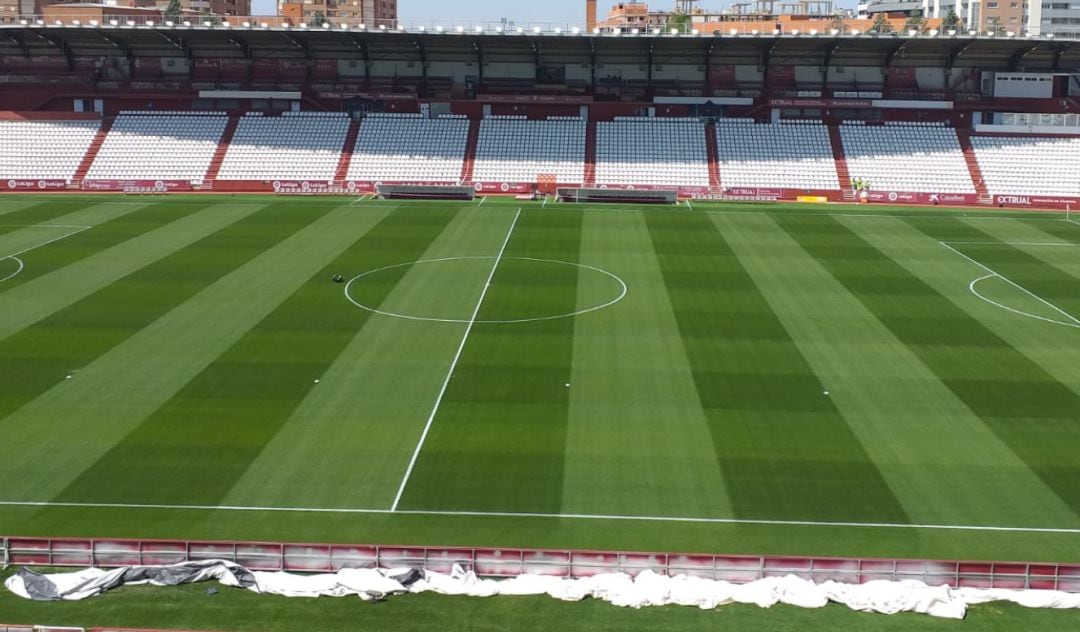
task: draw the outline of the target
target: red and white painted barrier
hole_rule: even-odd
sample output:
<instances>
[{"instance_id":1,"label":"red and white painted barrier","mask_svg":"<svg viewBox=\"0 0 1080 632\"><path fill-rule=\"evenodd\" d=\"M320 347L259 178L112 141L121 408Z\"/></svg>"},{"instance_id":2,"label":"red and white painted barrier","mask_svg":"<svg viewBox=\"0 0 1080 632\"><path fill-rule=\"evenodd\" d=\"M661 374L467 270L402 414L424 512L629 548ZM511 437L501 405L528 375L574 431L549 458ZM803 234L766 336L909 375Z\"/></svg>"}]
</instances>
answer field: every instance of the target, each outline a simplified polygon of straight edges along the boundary
<instances>
[{"instance_id":1,"label":"red and white painted barrier","mask_svg":"<svg viewBox=\"0 0 1080 632\"><path fill-rule=\"evenodd\" d=\"M224 559L257 571L334 572L343 568L372 568L413 567L446 573L456 564L485 577L511 577L524 574L577 578L619 572L635 575L645 570L664 575L686 575L743 584L769 577L793 576L816 582L832 581L859 584L875 580L918 580L930 585L978 588L1033 589L1080 592L1080 564L856 558L764 556L497 548L442 547L160 540L0 537L0 562L6 564L84 567L115 567L133 565L163 565L195 560Z\"/></svg>"}]
</instances>

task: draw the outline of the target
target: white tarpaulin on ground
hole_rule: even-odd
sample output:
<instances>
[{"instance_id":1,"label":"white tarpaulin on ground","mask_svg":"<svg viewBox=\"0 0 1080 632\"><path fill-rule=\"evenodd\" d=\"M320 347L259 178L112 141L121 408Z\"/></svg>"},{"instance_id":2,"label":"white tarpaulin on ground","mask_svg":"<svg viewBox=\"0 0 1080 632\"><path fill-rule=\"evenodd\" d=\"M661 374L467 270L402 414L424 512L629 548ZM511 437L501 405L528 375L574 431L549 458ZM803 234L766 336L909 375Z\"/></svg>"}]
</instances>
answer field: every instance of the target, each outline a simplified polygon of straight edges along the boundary
<instances>
[{"instance_id":1,"label":"white tarpaulin on ground","mask_svg":"<svg viewBox=\"0 0 1080 632\"><path fill-rule=\"evenodd\" d=\"M963 618L969 605L1003 600L1032 608L1080 608L1080 594L1051 591L960 588L927 585L917 581L874 581L862 584L827 582L819 584L793 576L767 578L742 585L682 575L672 577L644 570L635 577L620 573L602 574L578 580L528 574L507 579L483 579L456 566L450 575L412 569L345 569L333 574L300 575L282 572L257 572L226 561L203 561L164 566L128 567L110 570L88 569L75 572L43 575L24 568L4 582L8 589L23 598L39 600L81 600L119 586L137 584L174 585L215 579L226 586L240 587L256 592L294 597L355 596L371 601L395 594L430 592L443 594L485 597L499 595L548 595L559 600L576 601L586 598L600 599L617 606L636 608L674 604L709 609L732 603L754 604L766 608L779 603L808 608L820 608L832 601L856 610L882 613L913 612L948 618Z\"/></svg>"}]
</instances>

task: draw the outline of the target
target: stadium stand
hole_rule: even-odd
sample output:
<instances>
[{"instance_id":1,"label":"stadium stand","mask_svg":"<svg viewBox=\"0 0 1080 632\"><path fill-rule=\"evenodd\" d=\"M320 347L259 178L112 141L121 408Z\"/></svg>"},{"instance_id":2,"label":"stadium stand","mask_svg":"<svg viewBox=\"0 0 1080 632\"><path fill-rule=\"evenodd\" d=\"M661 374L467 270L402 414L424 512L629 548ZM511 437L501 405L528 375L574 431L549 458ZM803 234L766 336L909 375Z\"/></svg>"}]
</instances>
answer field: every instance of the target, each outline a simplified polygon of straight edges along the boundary
<instances>
[{"instance_id":1,"label":"stadium stand","mask_svg":"<svg viewBox=\"0 0 1080 632\"><path fill-rule=\"evenodd\" d=\"M991 194L1054 195L1080 196L1080 138L1056 137L972 136L971 141L980 170Z\"/></svg>"},{"instance_id":2,"label":"stadium stand","mask_svg":"<svg viewBox=\"0 0 1080 632\"><path fill-rule=\"evenodd\" d=\"M469 119L461 117L426 118L419 114L371 114L363 120L347 173L347 179L395 182L458 182L461 176L469 129Z\"/></svg>"},{"instance_id":3,"label":"stadium stand","mask_svg":"<svg viewBox=\"0 0 1080 632\"><path fill-rule=\"evenodd\" d=\"M130 111L117 116L96 157L86 175L87 179L135 179L201 181L206 175L228 121L224 113L212 112L150 112Z\"/></svg>"},{"instance_id":4,"label":"stadium stand","mask_svg":"<svg viewBox=\"0 0 1080 632\"><path fill-rule=\"evenodd\" d=\"M331 181L339 163L349 126L349 117L346 113L288 112L278 117L266 117L256 114L248 114L241 119L221 166L218 176L219 180L269 180L286 179Z\"/></svg>"},{"instance_id":5,"label":"stadium stand","mask_svg":"<svg viewBox=\"0 0 1080 632\"><path fill-rule=\"evenodd\" d=\"M620 117L610 122L597 123L597 148L596 181L597 185L634 185L708 188L709 184L708 161L705 140L705 125L699 119L687 118Z\"/></svg>"},{"instance_id":6,"label":"stadium stand","mask_svg":"<svg viewBox=\"0 0 1080 632\"><path fill-rule=\"evenodd\" d=\"M94 120L45 121L0 120L0 178L9 179L61 179L69 181L75 177L76 171L94 139L102 122Z\"/></svg>"},{"instance_id":7,"label":"stadium stand","mask_svg":"<svg viewBox=\"0 0 1080 632\"><path fill-rule=\"evenodd\" d=\"M554 174L559 183L583 183L585 176L585 148L586 122L581 118L555 117L544 120L527 120L523 117L492 117L482 121L473 175L474 180L482 181L535 182L539 174Z\"/></svg>"},{"instance_id":8,"label":"stadium stand","mask_svg":"<svg viewBox=\"0 0 1080 632\"><path fill-rule=\"evenodd\" d=\"M725 186L746 187L785 187L807 189L838 189L840 185L827 127L816 121L784 121L774 124L756 124L750 119L720 119L716 127L717 146L721 177Z\"/></svg>"},{"instance_id":9,"label":"stadium stand","mask_svg":"<svg viewBox=\"0 0 1080 632\"><path fill-rule=\"evenodd\" d=\"M883 125L865 125L848 122L840 127L847 164L852 178L867 180L873 189L882 190L939 193L977 193L955 131L942 123L901 123L887 122Z\"/></svg>"}]
</instances>

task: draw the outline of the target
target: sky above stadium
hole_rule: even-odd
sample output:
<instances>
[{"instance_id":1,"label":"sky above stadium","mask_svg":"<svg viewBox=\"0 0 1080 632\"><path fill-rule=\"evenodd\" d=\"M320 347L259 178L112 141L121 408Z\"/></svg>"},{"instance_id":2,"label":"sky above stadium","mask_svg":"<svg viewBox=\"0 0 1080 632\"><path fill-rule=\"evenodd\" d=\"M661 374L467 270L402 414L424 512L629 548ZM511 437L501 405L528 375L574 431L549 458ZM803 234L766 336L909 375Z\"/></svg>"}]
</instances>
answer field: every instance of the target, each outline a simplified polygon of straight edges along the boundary
<instances>
[{"instance_id":1,"label":"sky above stadium","mask_svg":"<svg viewBox=\"0 0 1080 632\"><path fill-rule=\"evenodd\" d=\"M460 21L498 21L503 18L525 22L562 22L584 24L584 0L546 0L542 2L526 2L522 0L399 0L399 18L406 23L441 21L449 24ZM276 0L253 0L254 11L261 15L275 14ZM656 2L656 6L673 5L673 0L669 2ZM602 5L609 4L602 0L598 4Z\"/></svg>"}]
</instances>

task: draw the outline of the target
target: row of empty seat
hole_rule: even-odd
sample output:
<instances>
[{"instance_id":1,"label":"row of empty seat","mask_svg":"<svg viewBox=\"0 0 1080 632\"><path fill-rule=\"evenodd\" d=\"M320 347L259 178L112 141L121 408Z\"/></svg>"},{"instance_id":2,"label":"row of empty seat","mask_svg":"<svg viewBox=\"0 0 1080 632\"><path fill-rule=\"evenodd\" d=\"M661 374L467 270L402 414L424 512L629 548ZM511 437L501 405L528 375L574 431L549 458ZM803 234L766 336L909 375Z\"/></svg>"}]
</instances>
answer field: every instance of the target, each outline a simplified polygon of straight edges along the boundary
<instances>
[{"instance_id":1,"label":"row of empty seat","mask_svg":"<svg viewBox=\"0 0 1080 632\"><path fill-rule=\"evenodd\" d=\"M804 122L768 124L755 124L748 119L720 119L716 126L716 134L719 166L723 185L727 187L780 187L834 190L840 188L836 167L827 127L823 124Z\"/></svg>"},{"instance_id":2,"label":"row of empty seat","mask_svg":"<svg viewBox=\"0 0 1080 632\"><path fill-rule=\"evenodd\" d=\"M519 118L496 117L483 120L480 126L473 180L481 181L535 182L540 174L553 174L560 183L584 183L586 123L583 119L524 120Z\"/></svg>"},{"instance_id":3,"label":"row of empty seat","mask_svg":"<svg viewBox=\"0 0 1080 632\"><path fill-rule=\"evenodd\" d=\"M229 121L225 112L122 112L114 121L86 174L87 179L185 180L197 182L205 178ZM851 177L866 180L874 190L955 193L976 192L955 130L940 123L890 122L884 125L845 123L839 129ZM754 122L748 119L718 119L715 136L721 180L724 187L766 187L834 190L840 187L828 127L813 121ZM216 177L222 180L333 180L340 162L351 119L344 113L288 113L281 116L247 115L241 118ZM705 125L700 119L627 117L596 124L596 185L709 187ZM364 117L346 176L347 180L457 182L462 178L471 121L463 116L382 115ZM537 120L518 116L485 118L479 125L473 181L534 182L541 174L554 174L559 182L577 183L585 180L587 122L571 116ZM970 140L985 182L991 194L1059 195L1080 196L1080 138L973 135ZM98 120L48 121L4 120L0 122L0 179L73 179L101 126Z\"/></svg>"},{"instance_id":4,"label":"row of empty seat","mask_svg":"<svg viewBox=\"0 0 1080 632\"><path fill-rule=\"evenodd\" d=\"M971 140L977 162L990 194L1058 195L1080 196L1080 137L971 136Z\"/></svg>"},{"instance_id":5,"label":"row of empty seat","mask_svg":"<svg viewBox=\"0 0 1080 632\"><path fill-rule=\"evenodd\" d=\"M200 181L206 175L229 119L224 114L208 115L122 113L115 120L86 176L89 179L132 179Z\"/></svg>"},{"instance_id":6,"label":"row of empty seat","mask_svg":"<svg viewBox=\"0 0 1080 632\"><path fill-rule=\"evenodd\" d=\"M350 121L346 113L320 113L317 117L304 113L286 113L279 117L247 116L242 117L223 160L218 176L222 180L266 180L287 179L332 181L344 147Z\"/></svg>"},{"instance_id":7,"label":"row of empty seat","mask_svg":"<svg viewBox=\"0 0 1080 632\"><path fill-rule=\"evenodd\" d=\"M600 185L636 185L686 187L709 187L708 162L704 122L695 118L618 118L614 121L597 123L596 172L596 183Z\"/></svg>"},{"instance_id":8,"label":"row of empty seat","mask_svg":"<svg viewBox=\"0 0 1080 632\"><path fill-rule=\"evenodd\" d=\"M468 138L470 121L463 118L422 118L418 116L368 116L362 122L346 177L351 180L395 182L411 181L434 182L457 182L461 179Z\"/></svg>"},{"instance_id":9,"label":"row of empty seat","mask_svg":"<svg viewBox=\"0 0 1080 632\"><path fill-rule=\"evenodd\" d=\"M13 120L0 120L0 179L62 179L66 181L73 179L80 164L90 147L101 125L97 120L48 121Z\"/></svg>"},{"instance_id":10,"label":"row of empty seat","mask_svg":"<svg viewBox=\"0 0 1080 632\"><path fill-rule=\"evenodd\" d=\"M897 124L888 126L844 125L839 128L851 177L868 181L873 189L880 190L940 193L965 193L974 194L976 190L954 129L939 125Z\"/></svg>"}]
</instances>

